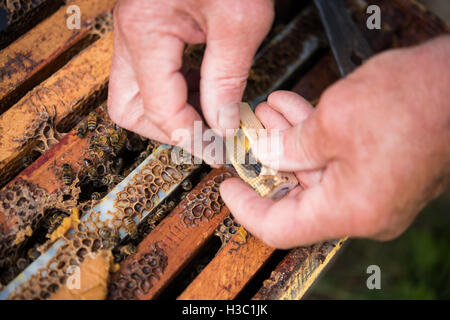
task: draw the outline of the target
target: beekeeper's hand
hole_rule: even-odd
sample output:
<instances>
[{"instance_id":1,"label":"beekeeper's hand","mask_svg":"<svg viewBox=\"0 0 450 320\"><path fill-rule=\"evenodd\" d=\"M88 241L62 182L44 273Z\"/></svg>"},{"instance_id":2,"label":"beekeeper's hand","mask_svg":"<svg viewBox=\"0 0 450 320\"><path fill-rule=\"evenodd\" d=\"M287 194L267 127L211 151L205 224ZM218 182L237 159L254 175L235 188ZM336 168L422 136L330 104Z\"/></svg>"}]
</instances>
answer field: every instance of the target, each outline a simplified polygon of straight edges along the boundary
<instances>
[{"instance_id":1,"label":"beekeeper's hand","mask_svg":"<svg viewBox=\"0 0 450 320\"><path fill-rule=\"evenodd\" d=\"M203 116L210 127L224 134L223 129L236 129L239 125L239 104L242 98L249 70L256 50L268 32L272 23L274 13L272 0L223 0L219 1L197 0L119 0L114 10L114 52L109 84L108 108L111 119L119 125L147 137L166 143L183 145L182 141L173 141L172 134L176 129L186 129L192 133L194 120L202 120L198 110L187 102L187 84L181 72L183 50L186 43L196 44L205 42L207 46L201 68L200 95Z\"/></svg>"},{"instance_id":2,"label":"beekeeper's hand","mask_svg":"<svg viewBox=\"0 0 450 320\"><path fill-rule=\"evenodd\" d=\"M220 187L222 197L237 220L254 235L273 247L287 248L345 236L366 237L381 240L394 239L406 229L425 205L441 193L450 180L450 37L444 37L414 48L390 51L376 56L354 72L325 91L315 109L301 97L291 92L281 91L271 94L267 102L258 106L256 113L266 127L282 129L283 152L281 156L256 151L256 156L269 167L278 162L280 170L295 172L299 180L308 186L304 191L299 186L278 202L261 198L247 185L236 178L226 180Z\"/></svg>"}]
</instances>

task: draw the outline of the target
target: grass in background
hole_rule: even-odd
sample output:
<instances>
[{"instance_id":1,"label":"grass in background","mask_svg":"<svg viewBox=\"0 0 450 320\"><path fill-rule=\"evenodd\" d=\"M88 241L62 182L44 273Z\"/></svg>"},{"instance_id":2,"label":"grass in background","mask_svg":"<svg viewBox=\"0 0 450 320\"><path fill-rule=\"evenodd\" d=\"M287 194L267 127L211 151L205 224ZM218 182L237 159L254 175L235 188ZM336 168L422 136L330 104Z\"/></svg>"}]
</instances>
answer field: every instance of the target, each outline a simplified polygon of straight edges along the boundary
<instances>
[{"instance_id":1,"label":"grass in background","mask_svg":"<svg viewBox=\"0 0 450 320\"><path fill-rule=\"evenodd\" d=\"M325 270L322 276L311 289L305 299L450 299L450 196L446 195L429 204L418 217L411 227L402 235L398 238L389 242L378 242L369 240L351 239L329 268ZM366 273L367 266L377 264L381 270L381 290L369 290L366 286L366 280L370 275Z\"/></svg>"}]
</instances>

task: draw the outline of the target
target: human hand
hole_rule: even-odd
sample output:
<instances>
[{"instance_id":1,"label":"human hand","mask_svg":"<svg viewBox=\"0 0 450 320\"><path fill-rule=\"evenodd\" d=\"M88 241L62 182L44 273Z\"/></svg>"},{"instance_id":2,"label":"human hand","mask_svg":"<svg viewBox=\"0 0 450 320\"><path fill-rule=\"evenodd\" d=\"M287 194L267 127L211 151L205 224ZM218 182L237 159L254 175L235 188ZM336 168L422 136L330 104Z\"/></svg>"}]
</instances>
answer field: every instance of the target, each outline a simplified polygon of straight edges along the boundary
<instances>
[{"instance_id":1,"label":"human hand","mask_svg":"<svg viewBox=\"0 0 450 320\"><path fill-rule=\"evenodd\" d=\"M443 191L450 179L450 106L448 95L450 84L450 37L444 37L415 48L389 51L373 58L347 77L337 82L325 91L315 109L304 99L292 92L279 91L270 95L267 102L259 105L255 112L267 129L281 129L284 148L281 157L271 153L264 154L254 149L256 157L269 167L276 161L281 171L293 171L301 182L308 186L304 191L301 187L294 188L285 198L278 201L259 197L249 186L236 178L226 180L220 187L222 197L236 219L253 234L273 247L286 248L347 236L371 238L381 240L393 239L405 230L424 206Z\"/></svg>"},{"instance_id":2,"label":"human hand","mask_svg":"<svg viewBox=\"0 0 450 320\"><path fill-rule=\"evenodd\" d=\"M146 0L119 0L114 11L114 51L109 84L108 108L111 119L121 126L147 137L166 143L184 146L185 141L175 141L172 135L176 129L185 129L192 134L194 121L203 119L195 108L187 102L187 84L180 70L182 66L182 56L185 43L197 44L206 42L207 45L201 69L200 98L203 114L210 127L224 135L224 129L236 129L239 125L239 107L248 74L255 52L270 28L273 18L273 0L254 0L248 1L228 0L218 1L196 0L172 0L168 1Z\"/></svg>"}]
</instances>

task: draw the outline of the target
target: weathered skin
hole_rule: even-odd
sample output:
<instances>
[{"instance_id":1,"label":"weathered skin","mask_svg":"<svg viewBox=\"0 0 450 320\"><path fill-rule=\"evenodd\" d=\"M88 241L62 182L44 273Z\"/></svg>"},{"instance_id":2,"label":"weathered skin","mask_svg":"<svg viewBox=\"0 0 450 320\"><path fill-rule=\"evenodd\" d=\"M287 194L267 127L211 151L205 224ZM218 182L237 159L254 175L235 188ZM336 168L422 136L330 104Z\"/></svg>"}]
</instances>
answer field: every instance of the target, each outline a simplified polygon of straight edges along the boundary
<instances>
[{"instance_id":1,"label":"weathered skin","mask_svg":"<svg viewBox=\"0 0 450 320\"><path fill-rule=\"evenodd\" d=\"M123 127L165 143L172 142L171 135L175 129L185 128L192 132L193 121L202 119L197 110L187 102L187 88L185 79L179 71L182 65L182 54L185 43L207 43L201 71L200 91L202 110L209 126L217 130L239 128L239 107L249 71L255 52L270 28L273 18L273 2L268 0L234 1L177 0L159 1L122 0L118 2L114 10L115 36L114 52L108 101L110 115L112 119Z\"/></svg>"},{"instance_id":2,"label":"weathered skin","mask_svg":"<svg viewBox=\"0 0 450 320\"><path fill-rule=\"evenodd\" d=\"M449 179L450 149L450 117L447 93L450 86L449 66L450 42L447 36L415 48L391 51L376 56L345 79L336 83L324 93L315 111L300 97L288 92L276 92L256 112L266 127L286 129L284 139L286 153L280 160L281 170L294 171L310 187L304 192L294 191L287 198L277 202L259 198L249 187L234 178L222 184L221 193L226 203L237 219L252 233L272 246L285 248L348 235L386 240L396 237L407 228L421 209L442 191ZM154 139L171 143L170 135L176 129L185 128L191 131L193 120L201 120L198 112L188 103L186 83L180 72L184 42L193 43L207 42L207 48L202 66L201 101L203 114L209 126L223 133L220 129L237 127L239 116L234 110L235 103L240 101L253 55L272 22L273 10L271 0L238 1L153 1L121 0L115 11L115 49L110 81L109 110L112 119L122 126ZM271 156L259 154L260 159L270 166Z\"/></svg>"},{"instance_id":3,"label":"weathered skin","mask_svg":"<svg viewBox=\"0 0 450 320\"><path fill-rule=\"evenodd\" d=\"M450 108L448 100L448 89L450 85L450 75L443 70L449 70L450 37L443 37L414 48L388 51L375 57L344 79L337 82L324 92L315 111L302 97L290 92L278 91L269 96L268 101L257 108L256 113L266 127L283 129L284 154L278 159L269 154L254 153L268 166L278 160L280 170L293 171L310 187L302 192L293 190L289 196L277 202L260 198L247 186L237 180L228 180L221 185L221 193L224 200L239 222L270 245L285 248L346 236L365 237L381 240L390 240L401 234L411 223L423 207L443 191L450 179Z\"/></svg>"}]
</instances>

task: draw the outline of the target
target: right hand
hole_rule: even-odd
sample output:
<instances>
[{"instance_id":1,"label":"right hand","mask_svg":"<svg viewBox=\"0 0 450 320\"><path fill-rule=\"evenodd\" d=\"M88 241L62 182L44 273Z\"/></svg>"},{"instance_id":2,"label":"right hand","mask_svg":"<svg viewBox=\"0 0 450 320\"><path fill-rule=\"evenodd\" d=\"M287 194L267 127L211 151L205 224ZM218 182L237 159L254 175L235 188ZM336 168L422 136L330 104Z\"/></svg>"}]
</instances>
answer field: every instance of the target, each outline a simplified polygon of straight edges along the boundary
<instances>
[{"instance_id":1,"label":"right hand","mask_svg":"<svg viewBox=\"0 0 450 320\"><path fill-rule=\"evenodd\" d=\"M288 248L346 236L370 238L380 240L390 240L404 232L425 205L440 194L450 181L450 106L448 95L450 84L450 37L445 36L412 48L387 51L372 58L346 77L335 83L323 93L315 110L306 100L291 92L281 91L272 93L268 98L268 102L258 106L256 113L265 127L270 130L277 129L281 131L283 150L278 153L256 148L252 149L261 162L282 171L294 172L307 189L295 188L285 197L277 201L260 197L253 189L237 178L228 179L220 185L221 196L236 219L251 233L273 247ZM255 145L269 145L259 141Z\"/></svg>"},{"instance_id":2,"label":"right hand","mask_svg":"<svg viewBox=\"0 0 450 320\"><path fill-rule=\"evenodd\" d=\"M225 134L224 129L236 129L239 125L239 104L242 98L252 61L257 49L269 30L273 19L273 0L224 0L218 1L196 0L171 0L167 1L147 0L119 0L114 10L114 51L109 84L108 108L111 119L119 125L139 134L165 143L183 146L183 141L174 141L172 134L176 129L187 129L192 134L194 121L202 121L202 117L194 107L187 102L187 84L180 70L182 64L183 50L186 43L194 44L206 42L206 49L201 67L200 98L203 115L210 127L220 134Z\"/></svg>"}]
</instances>

